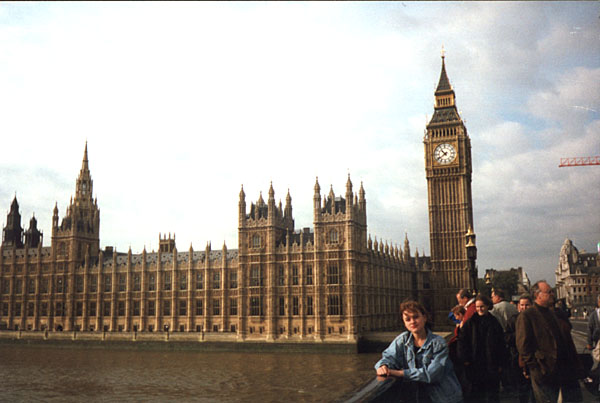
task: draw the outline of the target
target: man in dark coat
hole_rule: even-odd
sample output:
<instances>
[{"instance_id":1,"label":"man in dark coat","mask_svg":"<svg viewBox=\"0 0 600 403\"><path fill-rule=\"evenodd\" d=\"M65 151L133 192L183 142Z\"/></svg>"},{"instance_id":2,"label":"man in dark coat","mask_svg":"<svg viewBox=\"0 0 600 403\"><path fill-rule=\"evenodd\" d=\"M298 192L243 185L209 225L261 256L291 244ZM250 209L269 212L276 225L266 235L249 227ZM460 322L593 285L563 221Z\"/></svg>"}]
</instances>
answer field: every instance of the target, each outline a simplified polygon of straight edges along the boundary
<instances>
[{"instance_id":1,"label":"man in dark coat","mask_svg":"<svg viewBox=\"0 0 600 403\"><path fill-rule=\"evenodd\" d=\"M555 302L554 292L548 283L544 281L539 281L531 288L535 306L518 314L516 325L516 344L520 355L528 369L534 394L537 402L557 402L560 390L564 402L581 402L583 399L578 379L583 377L583 373L571 335L564 327L560 325L559 320L551 308Z\"/></svg>"}]
</instances>

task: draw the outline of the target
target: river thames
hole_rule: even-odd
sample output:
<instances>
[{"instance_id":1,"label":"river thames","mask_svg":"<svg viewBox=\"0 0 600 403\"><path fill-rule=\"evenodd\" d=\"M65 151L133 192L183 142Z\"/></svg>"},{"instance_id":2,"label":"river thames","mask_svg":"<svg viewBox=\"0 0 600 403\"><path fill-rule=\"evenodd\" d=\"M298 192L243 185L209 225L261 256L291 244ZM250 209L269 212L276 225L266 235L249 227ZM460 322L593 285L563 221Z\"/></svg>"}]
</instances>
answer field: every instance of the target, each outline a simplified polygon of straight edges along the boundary
<instances>
[{"instance_id":1,"label":"river thames","mask_svg":"<svg viewBox=\"0 0 600 403\"><path fill-rule=\"evenodd\" d=\"M277 353L226 352L140 351L97 349L50 348L42 346L0 345L0 378L2 382L1 401L20 402L40 401L49 402L163 402L167 401L228 402L336 401L344 398L374 377L373 365L380 358L380 354Z\"/></svg>"}]
</instances>

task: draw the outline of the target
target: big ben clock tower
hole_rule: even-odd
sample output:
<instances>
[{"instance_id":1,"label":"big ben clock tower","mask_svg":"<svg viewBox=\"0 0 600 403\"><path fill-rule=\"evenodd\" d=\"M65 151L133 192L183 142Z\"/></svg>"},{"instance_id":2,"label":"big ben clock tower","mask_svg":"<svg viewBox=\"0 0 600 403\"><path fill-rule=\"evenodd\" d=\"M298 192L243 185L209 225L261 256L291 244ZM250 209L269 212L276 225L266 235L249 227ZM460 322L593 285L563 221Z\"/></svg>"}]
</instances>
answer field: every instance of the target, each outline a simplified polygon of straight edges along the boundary
<instances>
[{"instance_id":1,"label":"big ben clock tower","mask_svg":"<svg viewBox=\"0 0 600 403\"><path fill-rule=\"evenodd\" d=\"M434 114L427 126L424 141L425 163L428 192L428 201L432 274L432 281L434 289L434 320L437 325L446 325L448 312L457 302L455 297L459 289L464 288L474 289L476 278L470 270L470 263L467 255L466 240L467 231L474 241L471 187L472 164L470 140L465 126L456 108L454 91L448 80L445 67L445 57L442 53L442 67L439 81L435 94ZM470 262L474 266L474 259Z\"/></svg>"}]
</instances>

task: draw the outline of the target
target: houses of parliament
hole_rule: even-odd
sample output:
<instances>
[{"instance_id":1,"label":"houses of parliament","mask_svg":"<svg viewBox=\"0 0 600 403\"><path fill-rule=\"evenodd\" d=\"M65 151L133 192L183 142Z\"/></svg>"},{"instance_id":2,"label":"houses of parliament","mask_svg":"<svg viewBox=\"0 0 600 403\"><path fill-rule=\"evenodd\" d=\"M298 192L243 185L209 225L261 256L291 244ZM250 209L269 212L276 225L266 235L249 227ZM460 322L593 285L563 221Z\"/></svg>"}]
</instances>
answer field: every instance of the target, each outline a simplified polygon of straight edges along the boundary
<instances>
[{"instance_id":1,"label":"houses of parliament","mask_svg":"<svg viewBox=\"0 0 600 403\"><path fill-rule=\"evenodd\" d=\"M50 245L45 247L35 217L31 218L28 229L23 230L16 195L10 207L0 249L0 329L41 331L124 332L210 332L235 334L238 341L251 340L356 340L365 332L397 328L401 322L398 312L399 303L408 298L419 300L436 313L436 319L447 313L459 288L470 287L464 238L467 229L472 227L470 143L454 102L454 91L449 83L442 57L442 70L435 96L435 112L425 131L425 166L428 185L431 257L411 253L409 242L405 237L403 248L374 240L367 234L367 202L362 182L357 192L349 175L343 194L322 193L318 178L314 184L313 207L313 228L296 229L289 190L284 205L275 202L275 192L271 184L266 201L260 194L257 200L247 204L243 186L239 194L237 249L212 249L209 243L204 250L178 250L174 237L159 234L159 245L157 251L119 252L110 247L100 248L100 208L93 194L93 185L86 143L74 195L61 218L57 203L53 210Z\"/></svg>"}]
</instances>

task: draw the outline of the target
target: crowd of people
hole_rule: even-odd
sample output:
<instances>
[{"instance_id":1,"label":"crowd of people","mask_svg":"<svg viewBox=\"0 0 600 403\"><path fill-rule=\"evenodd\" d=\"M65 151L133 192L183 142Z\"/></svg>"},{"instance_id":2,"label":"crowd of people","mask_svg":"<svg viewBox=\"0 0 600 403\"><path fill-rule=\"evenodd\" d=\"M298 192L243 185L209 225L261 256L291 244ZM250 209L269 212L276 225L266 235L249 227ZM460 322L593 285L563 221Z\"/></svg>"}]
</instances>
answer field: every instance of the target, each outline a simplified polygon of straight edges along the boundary
<instances>
[{"instance_id":1,"label":"crowd of people","mask_svg":"<svg viewBox=\"0 0 600 403\"><path fill-rule=\"evenodd\" d=\"M468 289L461 289L456 296L458 304L451 309L449 316L455 323L454 333L449 341L431 332L429 314L422 304L415 301L406 301L399 308L407 331L399 335L382 354L382 358L375 365L377 376L396 376L405 381L412 402L499 402L501 389L504 396L511 396L515 402L557 402L560 394L562 402L583 402L583 396L578 379L586 378L571 335L571 324L565 311L557 304L552 287L545 281L539 281L531 287L531 294L521 295L517 304L506 301L504 291L495 288L490 297L480 294L473 296ZM600 339L600 307L594 320L590 317L590 333L588 348L595 347Z\"/></svg>"}]
</instances>

